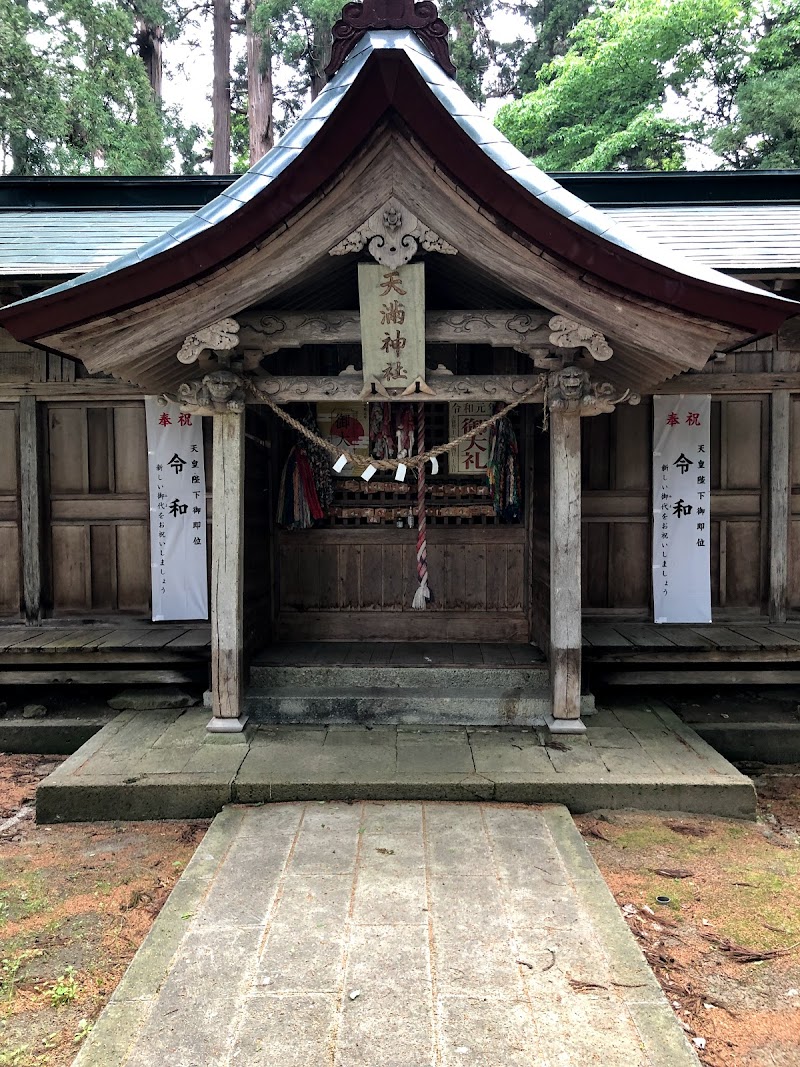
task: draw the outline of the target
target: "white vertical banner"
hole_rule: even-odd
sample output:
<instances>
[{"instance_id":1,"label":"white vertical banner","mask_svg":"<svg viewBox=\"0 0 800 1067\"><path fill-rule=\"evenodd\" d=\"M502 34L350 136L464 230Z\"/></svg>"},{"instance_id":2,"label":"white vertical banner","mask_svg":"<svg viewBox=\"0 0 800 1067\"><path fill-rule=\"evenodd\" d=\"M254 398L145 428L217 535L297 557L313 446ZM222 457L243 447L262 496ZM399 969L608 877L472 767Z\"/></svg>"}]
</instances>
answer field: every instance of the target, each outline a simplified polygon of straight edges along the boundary
<instances>
[{"instance_id":1,"label":"white vertical banner","mask_svg":"<svg viewBox=\"0 0 800 1067\"><path fill-rule=\"evenodd\" d=\"M205 477L201 417L181 412L178 404L166 403L155 397L146 397L145 402L149 475L152 614L153 621L208 619L208 584L207 575Z\"/></svg>"},{"instance_id":2,"label":"white vertical banner","mask_svg":"<svg viewBox=\"0 0 800 1067\"><path fill-rule=\"evenodd\" d=\"M654 619L656 623L711 623L710 545L711 541L710 508L710 430L711 396L654 396L653 475L653 583Z\"/></svg>"}]
</instances>

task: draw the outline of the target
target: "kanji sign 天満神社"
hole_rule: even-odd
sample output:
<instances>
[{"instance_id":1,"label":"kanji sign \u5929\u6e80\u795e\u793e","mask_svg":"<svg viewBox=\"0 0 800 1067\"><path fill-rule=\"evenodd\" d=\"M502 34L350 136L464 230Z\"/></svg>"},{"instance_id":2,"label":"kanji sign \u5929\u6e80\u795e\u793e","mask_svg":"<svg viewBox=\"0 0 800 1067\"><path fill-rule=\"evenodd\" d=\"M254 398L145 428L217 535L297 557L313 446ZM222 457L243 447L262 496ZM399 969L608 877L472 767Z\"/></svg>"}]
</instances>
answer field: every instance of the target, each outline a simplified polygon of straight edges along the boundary
<instances>
[{"instance_id":1,"label":"kanji sign \u5929\u6e80\u795e\u793e","mask_svg":"<svg viewBox=\"0 0 800 1067\"><path fill-rule=\"evenodd\" d=\"M423 264L408 264L392 269L382 265L359 264L358 273L363 373L365 385L375 382L380 383L385 390L395 389L403 391L417 381L425 381L425 311L424 268Z\"/></svg>"}]
</instances>

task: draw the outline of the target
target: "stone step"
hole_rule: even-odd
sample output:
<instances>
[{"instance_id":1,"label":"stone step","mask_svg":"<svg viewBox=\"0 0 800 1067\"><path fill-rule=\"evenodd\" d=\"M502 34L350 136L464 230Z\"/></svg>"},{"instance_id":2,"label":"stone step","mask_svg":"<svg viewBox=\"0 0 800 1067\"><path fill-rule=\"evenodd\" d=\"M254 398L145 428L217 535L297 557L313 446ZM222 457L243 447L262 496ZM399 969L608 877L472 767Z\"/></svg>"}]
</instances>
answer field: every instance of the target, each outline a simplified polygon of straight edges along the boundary
<instances>
[{"instance_id":1,"label":"stone step","mask_svg":"<svg viewBox=\"0 0 800 1067\"><path fill-rule=\"evenodd\" d=\"M295 687L330 689L378 688L391 690L406 689L414 690L476 689L489 688L503 693L521 690L543 696L549 693L550 676L547 664L520 667L442 666L329 665L287 666L253 663L250 668L250 684L253 688L264 689Z\"/></svg>"},{"instance_id":2,"label":"stone step","mask_svg":"<svg viewBox=\"0 0 800 1067\"><path fill-rule=\"evenodd\" d=\"M550 710L550 696L519 690L503 692L487 687L455 690L365 688L282 687L273 689L250 688L245 701L245 711L255 723L351 724L412 725L416 724L435 725L526 726L544 725ZM593 698L586 698L585 714L593 710Z\"/></svg>"}]
</instances>

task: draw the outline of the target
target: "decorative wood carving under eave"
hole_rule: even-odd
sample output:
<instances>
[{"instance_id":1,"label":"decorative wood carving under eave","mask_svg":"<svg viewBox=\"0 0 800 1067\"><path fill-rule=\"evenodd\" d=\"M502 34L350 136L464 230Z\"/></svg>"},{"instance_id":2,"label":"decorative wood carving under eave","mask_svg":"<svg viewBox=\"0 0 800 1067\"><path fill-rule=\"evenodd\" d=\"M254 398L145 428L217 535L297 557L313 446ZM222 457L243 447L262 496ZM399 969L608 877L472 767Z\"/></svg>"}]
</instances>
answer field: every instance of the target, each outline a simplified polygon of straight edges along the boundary
<instances>
[{"instance_id":1,"label":"decorative wood carving under eave","mask_svg":"<svg viewBox=\"0 0 800 1067\"><path fill-rule=\"evenodd\" d=\"M403 402L409 400L409 390L377 391L373 397L365 396L363 378L353 367L337 376L279 376L265 375L253 378L252 383L256 390L276 403L370 400ZM441 402L460 400L491 401L513 401L539 385L541 391L531 397L531 402L542 402L544 391L541 375L455 375L441 368L426 374L425 389L413 394L414 401Z\"/></svg>"},{"instance_id":2,"label":"decorative wood carving under eave","mask_svg":"<svg viewBox=\"0 0 800 1067\"><path fill-rule=\"evenodd\" d=\"M259 394L277 404L304 402L351 401L370 399L364 396L364 385L361 373L350 367L339 376L243 376L229 370L214 371L202 378L181 384L178 389L178 400L183 409L202 415L243 410L245 403L259 404ZM441 367L427 375L426 388L413 396L416 401L443 402L454 400L497 401L510 402L539 386L539 391L531 395L530 402L541 402L544 396L543 375L455 375ZM408 400L408 390L389 393L382 389L373 396L376 401L390 400L400 402Z\"/></svg>"},{"instance_id":3,"label":"decorative wood carving under eave","mask_svg":"<svg viewBox=\"0 0 800 1067\"><path fill-rule=\"evenodd\" d=\"M610 383L594 381L586 371L570 364L549 374L546 401L550 410L584 416L612 413L618 404L639 405L641 396L629 389L621 390Z\"/></svg>"},{"instance_id":4,"label":"decorative wood carving under eave","mask_svg":"<svg viewBox=\"0 0 800 1067\"><path fill-rule=\"evenodd\" d=\"M593 330L589 327L560 315L555 315L549 322L550 333L549 338L550 343L560 348L584 348L592 357L595 361L602 362L611 358L613 351L603 334Z\"/></svg>"},{"instance_id":5,"label":"decorative wood carving under eave","mask_svg":"<svg viewBox=\"0 0 800 1067\"><path fill-rule=\"evenodd\" d=\"M184 409L200 414L229 413L241 413L244 409L247 393L247 380L242 376L227 368L207 373L203 378L183 383L178 388L178 401Z\"/></svg>"},{"instance_id":6,"label":"decorative wood carving under eave","mask_svg":"<svg viewBox=\"0 0 800 1067\"><path fill-rule=\"evenodd\" d=\"M197 362L201 353L205 350L218 351L230 351L238 345L239 324L235 318L223 318L199 330L195 334L188 335L177 354L177 358L180 362L188 365Z\"/></svg>"},{"instance_id":7,"label":"decorative wood carving under eave","mask_svg":"<svg viewBox=\"0 0 800 1067\"><path fill-rule=\"evenodd\" d=\"M426 315L426 344L485 344L495 347L509 347L533 357L537 351L545 354L552 349L549 339L549 312L532 309L528 311L459 310L429 311ZM254 371L262 358L283 349L297 348L309 344L361 344L359 311L295 312L276 311L258 317L241 315L240 343L244 353L245 369Z\"/></svg>"},{"instance_id":8,"label":"decorative wood carving under eave","mask_svg":"<svg viewBox=\"0 0 800 1067\"><path fill-rule=\"evenodd\" d=\"M457 250L445 241L434 231L430 229L398 201L393 198L367 219L368 220L328 251L333 257L361 251L366 245L369 253L376 262L389 268L394 269L408 263L418 251L420 244L425 251L449 255L457 255Z\"/></svg>"}]
</instances>

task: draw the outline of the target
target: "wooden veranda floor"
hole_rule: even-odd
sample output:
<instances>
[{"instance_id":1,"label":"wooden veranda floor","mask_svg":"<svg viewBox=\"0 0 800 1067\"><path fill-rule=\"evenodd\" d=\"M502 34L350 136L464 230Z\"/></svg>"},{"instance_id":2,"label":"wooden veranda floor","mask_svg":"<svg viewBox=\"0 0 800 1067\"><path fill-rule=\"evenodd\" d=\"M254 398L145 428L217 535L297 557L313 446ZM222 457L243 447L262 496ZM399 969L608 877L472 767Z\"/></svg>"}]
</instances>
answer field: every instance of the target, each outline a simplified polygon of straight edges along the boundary
<instances>
[{"instance_id":1,"label":"wooden veranda floor","mask_svg":"<svg viewBox=\"0 0 800 1067\"><path fill-rule=\"evenodd\" d=\"M209 625L158 624L143 621L126 625L88 623L57 624L48 622L40 626L0 626L0 684L105 683L114 684L201 681L206 679L211 639Z\"/></svg>"},{"instance_id":2,"label":"wooden veranda floor","mask_svg":"<svg viewBox=\"0 0 800 1067\"><path fill-rule=\"evenodd\" d=\"M665 683L779 683L796 684L800 679L800 649L800 623L737 623L698 625L659 625L641 622L587 622L583 623L583 656L590 682L601 678L607 682L632 684Z\"/></svg>"}]
</instances>

